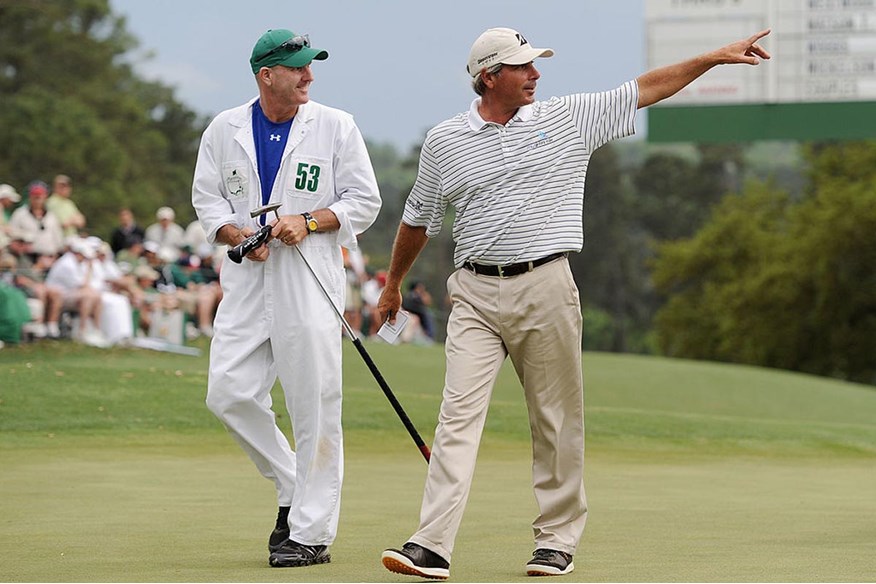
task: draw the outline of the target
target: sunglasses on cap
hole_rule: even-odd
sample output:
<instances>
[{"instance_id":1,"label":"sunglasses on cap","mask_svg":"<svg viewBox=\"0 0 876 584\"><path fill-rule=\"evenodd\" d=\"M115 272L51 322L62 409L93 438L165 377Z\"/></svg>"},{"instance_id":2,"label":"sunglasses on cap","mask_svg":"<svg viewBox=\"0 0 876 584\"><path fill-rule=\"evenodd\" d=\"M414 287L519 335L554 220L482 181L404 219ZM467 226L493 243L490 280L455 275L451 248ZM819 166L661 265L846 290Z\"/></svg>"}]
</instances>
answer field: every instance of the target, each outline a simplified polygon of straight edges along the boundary
<instances>
[{"instance_id":1,"label":"sunglasses on cap","mask_svg":"<svg viewBox=\"0 0 876 584\"><path fill-rule=\"evenodd\" d=\"M254 62L258 62L282 50L285 50L291 53L299 52L303 47L310 47L309 35L306 34L302 35L297 35L285 41L281 44L271 49L260 56Z\"/></svg>"}]
</instances>

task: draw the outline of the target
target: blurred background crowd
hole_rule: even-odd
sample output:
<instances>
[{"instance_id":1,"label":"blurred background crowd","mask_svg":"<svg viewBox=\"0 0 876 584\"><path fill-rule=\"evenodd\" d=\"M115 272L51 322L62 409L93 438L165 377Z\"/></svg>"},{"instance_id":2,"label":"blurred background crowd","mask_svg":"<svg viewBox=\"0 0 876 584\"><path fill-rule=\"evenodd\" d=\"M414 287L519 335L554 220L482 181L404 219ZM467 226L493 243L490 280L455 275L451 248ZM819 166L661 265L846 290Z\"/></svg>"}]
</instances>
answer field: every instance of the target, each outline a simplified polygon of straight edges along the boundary
<instances>
[{"instance_id":1,"label":"blurred background crowd","mask_svg":"<svg viewBox=\"0 0 876 584\"><path fill-rule=\"evenodd\" d=\"M0 184L0 341L15 342L65 338L97 347L108 347L139 337L157 337L176 343L212 336L214 315L222 296L219 275L226 249L211 245L197 219L184 226L177 223L174 208L159 206L144 228L129 208L118 209L118 222L106 240L90 232L87 217L80 211L73 196L73 181L68 175L57 174L50 185L38 179L28 183L21 194L10 184ZM382 323L377 320L376 304L385 281L385 270L373 271L361 251L346 251L347 287L345 317L354 329L372 338ZM415 317L402 337L404 341L430 343L435 338L430 296L421 282L410 282L403 307Z\"/></svg>"}]
</instances>

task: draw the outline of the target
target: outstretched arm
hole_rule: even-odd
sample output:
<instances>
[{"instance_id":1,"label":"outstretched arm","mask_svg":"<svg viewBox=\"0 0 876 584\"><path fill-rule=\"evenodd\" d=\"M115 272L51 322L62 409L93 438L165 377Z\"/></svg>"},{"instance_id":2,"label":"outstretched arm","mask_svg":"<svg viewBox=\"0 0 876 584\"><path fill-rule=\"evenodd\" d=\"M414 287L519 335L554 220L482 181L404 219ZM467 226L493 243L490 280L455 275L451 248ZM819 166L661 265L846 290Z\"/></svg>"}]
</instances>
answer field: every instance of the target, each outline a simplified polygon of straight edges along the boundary
<instances>
[{"instance_id":1,"label":"outstretched arm","mask_svg":"<svg viewBox=\"0 0 876 584\"><path fill-rule=\"evenodd\" d=\"M770 33L770 28L754 34L750 37L682 62L652 70L637 78L639 89L638 108L643 108L654 104L673 95L715 66L723 64L741 64L758 65L761 59L770 59L770 54L756 43Z\"/></svg>"}]
</instances>

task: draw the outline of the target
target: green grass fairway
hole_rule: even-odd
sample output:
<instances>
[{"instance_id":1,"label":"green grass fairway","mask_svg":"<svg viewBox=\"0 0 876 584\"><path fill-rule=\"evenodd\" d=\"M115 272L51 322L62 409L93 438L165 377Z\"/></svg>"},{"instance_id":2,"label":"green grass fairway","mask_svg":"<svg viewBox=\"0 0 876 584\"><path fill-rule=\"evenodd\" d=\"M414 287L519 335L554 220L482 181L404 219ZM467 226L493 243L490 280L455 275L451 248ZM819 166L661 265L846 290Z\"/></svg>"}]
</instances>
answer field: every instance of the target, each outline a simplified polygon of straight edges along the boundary
<instances>
[{"instance_id":1,"label":"green grass fairway","mask_svg":"<svg viewBox=\"0 0 876 584\"><path fill-rule=\"evenodd\" d=\"M57 341L0 350L0 581L35 582L416 582L384 571L378 560L382 548L400 545L416 526L426 464L354 349L346 342L345 369L346 474L340 527L331 564L304 569L273 569L267 566L266 540L276 512L274 491L204 407L207 359L120 349L100 351ZM876 390L870 387L763 369L645 357L585 353L587 439L586 483L591 512L573 573L557 581L668 582L876 582ZM532 551L531 522L536 512L529 482L530 457L525 406L511 367L505 366L494 394L474 485L452 561L451 581L524 582L523 566ZM431 442L443 379L442 348L367 344L368 349L427 443Z\"/></svg>"}]
</instances>

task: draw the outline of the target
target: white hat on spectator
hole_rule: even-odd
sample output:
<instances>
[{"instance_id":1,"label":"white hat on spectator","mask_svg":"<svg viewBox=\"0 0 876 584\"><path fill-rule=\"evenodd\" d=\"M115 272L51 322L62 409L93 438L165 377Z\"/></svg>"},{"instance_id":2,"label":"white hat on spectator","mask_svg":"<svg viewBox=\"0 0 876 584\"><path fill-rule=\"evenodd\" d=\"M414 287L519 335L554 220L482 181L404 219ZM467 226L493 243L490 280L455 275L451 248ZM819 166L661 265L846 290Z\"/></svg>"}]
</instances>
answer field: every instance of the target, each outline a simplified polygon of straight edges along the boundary
<instances>
[{"instance_id":1,"label":"white hat on spectator","mask_svg":"<svg viewBox=\"0 0 876 584\"><path fill-rule=\"evenodd\" d=\"M9 184L0 184L0 200L4 199L8 199L15 203L20 202L21 198L20 194Z\"/></svg>"},{"instance_id":2,"label":"white hat on spectator","mask_svg":"<svg viewBox=\"0 0 876 584\"><path fill-rule=\"evenodd\" d=\"M160 247L156 241L149 240L144 242L143 247L145 252L157 253Z\"/></svg>"},{"instance_id":3,"label":"white hat on spectator","mask_svg":"<svg viewBox=\"0 0 876 584\"><path fill-rule=\"evenodd\" d=\"M164 219L175 220L175 213L173 209L167 206L163 206L158 209L156 213L156 217L160 220Z\"/></svg>"},{"instance_id":4,"label":"white hat on spectator","mask_svg":"<svg viewBox=\"0 0 876 584\"><path fill-rule=\"evenodd\" d=\"M161 247L157 253L159 259L166 263L174 263L179 258L179 254L172 249L165 247Z\"/></svg>"},{"instance_id":5,"label":"white hat on spectator","mask_svg":"<svg viewBox=\"0 0 876 584\"><path fill-rule=\"evenodd\" d=\"M159 278L159 273L150 267L145 265L139 265L134 269L133 273L136 278L143 278L148 279L154 281Z\"/></svg>"},{"instance_id":6,"label":"white hat on spectator","mask_svg":"<svg viewBox=\"0 0 876 584\"><path fill-rule=\"evenodd\" d=\"M75 237L68 240L68 246L73 252L83 256L88 259L93 259L96 255L95 250L84 238Z\"/></svg>"}]
</instances>

